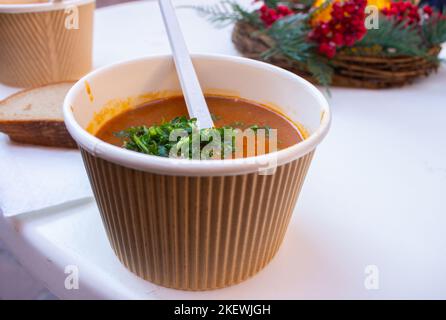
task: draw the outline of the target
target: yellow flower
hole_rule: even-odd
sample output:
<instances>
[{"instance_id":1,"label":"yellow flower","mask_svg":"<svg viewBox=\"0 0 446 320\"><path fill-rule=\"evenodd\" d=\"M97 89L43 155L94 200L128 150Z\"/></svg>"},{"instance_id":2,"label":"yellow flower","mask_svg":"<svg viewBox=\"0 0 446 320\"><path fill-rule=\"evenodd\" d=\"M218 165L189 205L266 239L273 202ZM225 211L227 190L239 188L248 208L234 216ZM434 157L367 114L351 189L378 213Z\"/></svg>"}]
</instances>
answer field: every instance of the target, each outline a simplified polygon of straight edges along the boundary
<instances>
[{"instance_id":1,"label":"yellow flower","mask_svg":"<svg viewBox=\"0 0 446 320\"><path fill-rule=\"evenodd\" d=\"M323 9L322 9L314 16L312 20L312 24L315 24L319 22L325 22L330 20L331 16L332 4L330 4ZM329 0L316 0L313 6L314 8L318 8L322 5ZM335 0L331 3L342 1L340 0Z\"/></svg>"},{"instance_id":2,"label":"yellow flower","mask_svg":"<svg viewBox=\"0 0 446 320\"><path fill-rule=\"evenodd\" d=\"M333 0L330 4L316 14L312 21L312 24L315 24L319 22L325 22L330 20L331 18L332 3L339 2L344 2L344 0ZM367 0L367 6L372 5L378 7L379 10L390 7L391 0ZM316 0L313 6L315 8L317 8L324 4L325 2L330 0Z\"/></svg>"},{"instance_id":3,"label":"yellow flower","mask_svg":"<svg viewBox=\"0 0 446 320\"><path fill-rule=\"evenodd\" d=\"M386 8L390 7L391 1L392 0L368 0L367 3L368 6L372 6L370 5L376 6L378 9L383 10L381 9Z\"/></svg>"}]
</instances>

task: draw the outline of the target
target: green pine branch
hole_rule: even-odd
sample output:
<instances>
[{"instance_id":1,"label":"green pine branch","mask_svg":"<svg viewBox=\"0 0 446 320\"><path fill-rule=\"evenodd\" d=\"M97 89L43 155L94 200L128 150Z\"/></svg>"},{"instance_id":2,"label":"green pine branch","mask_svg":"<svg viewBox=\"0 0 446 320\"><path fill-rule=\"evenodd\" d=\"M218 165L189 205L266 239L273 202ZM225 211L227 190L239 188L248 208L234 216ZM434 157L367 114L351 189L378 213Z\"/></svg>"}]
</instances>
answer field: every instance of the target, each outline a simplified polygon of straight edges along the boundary
<instances>
[{"instance_id":1,"label":"green pine branch","mask_svg":"<svg viewBox=\"0 0 446 320\"><path fill-rule=\"evenodd\" d=\"M296 1L286 0L282 1L278 0L263 0L264 4L271 8L275 8L280 4L285 5L291 8L301 8L299 9L307 8L311 8L316 0L304 0Z\"/></svg>"},{"instance_id":2,"label":"green pine branch","mask_svg":"<svg viewBox=\"0 0 446 320\"><path fill-rule=\"evenodd\" d=\"M446 41L446 17L436 14L436 15L425 21L422 27L422 32L425 39L428 45L429 46L440 45Z\"/></svg>"},{"instance_id":3,"label":"green pine branch","mask_svg":"<svg viewBox=\"0 0 446 320\"><path fill-rule=\"evenodd\" d=\"M308 22L308 14L297 14L278 20L268 29L264 31L275 41L275 46L266 52L261 56L266 60L272 56L277 54L281 54L301 63L320 84L327 87L331 82L333 69L330 65L328 60L320 56L316 51L316 44L308 40L308 34L310 30L310 26Z\"/></svg>"},{"instance_id":4,"label":"green pine branch","mask_svg":"<svg viewBox=\"0 0 446 320\"><path fill-rule=\"evenodd\" d=\"M195 10L201 16L207 19L210 23L219 28L225 27L238 21L245 21L253 25L258 27L263 26L258 15L256 12L251 12L244 8L240 5L234 1L230 0L225 0L218 3L211 5L195 5L181 6L181 8L190 8Z\"/></svg>"},{"instance_id":5,"label":"green pine branch","mask_svg":"<svg viewBox=\"0 0 446 320\"><path fill-rule=\"evenodd\" d=\"M289 2L288 5L292 7L295 6L299 6L303 8L312 8L316 0L301 0L297 2Z\"/></svg>"},{"instance_id":6,"label":"green pine branch","mask_svg":"<svg viewBox=\"0 0 446 320\"><path fill-rule=\"evenodd\" d=\"M309 51L314 45L307 40L309 30L309 26L306 21L307 15L303 14L295 14L276 21L271 27L265 30L266 34L270 36L275 42L275 49L287 56L298 61L305 61L308 57Z\"/></svg>"},{"instance_id":7,"label":"green pine branch","mask_svg":"<svg viewBox=\"0 0 446 320\"><path fill-rule=\"evenodd\" d=\"M329 63L326 59L315 53L313 56L306 60L306 66L308 70L314 79L316 79L319 84L323 85L327 89L327 93L330 94L327 87L331 84L334 71L334 69Z\"/></svg>"},{"instance_id":8,"label":"green pine branch","mask_svg":"<svg viewBox=\"0 0 446 320\"><path fill-rule=\"evenodd\" d=\"M383 15L379 15L379 27L376 29L369 29L363 39L356 43L355 42L355 47L372 47L381 46L383 55L398 55L421 56L426 56L427 52L427 48L425 45L422 37L417 26L407 26L397 23L395 19L389 18Z\"/></svg>"},{"instance_id":9,"label":"green pine branch","mask_svg":"<svg viewBox=\"0 0 446 320\"><path fill-rule=\"evenodd\" d=\"M277 0L263 0L264 4L271 8L276 8L277 6L281 1Z\"/></svg>"}]
</instances>

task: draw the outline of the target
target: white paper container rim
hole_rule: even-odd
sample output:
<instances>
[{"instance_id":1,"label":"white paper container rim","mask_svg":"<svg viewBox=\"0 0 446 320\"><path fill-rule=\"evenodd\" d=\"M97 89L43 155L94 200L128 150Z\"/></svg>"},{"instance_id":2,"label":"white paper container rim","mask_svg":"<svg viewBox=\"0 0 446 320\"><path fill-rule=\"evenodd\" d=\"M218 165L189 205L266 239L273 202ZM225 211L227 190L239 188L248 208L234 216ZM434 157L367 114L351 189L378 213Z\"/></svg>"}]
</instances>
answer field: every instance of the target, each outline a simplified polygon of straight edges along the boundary
<instances>
[{"instance_id":1,"label":"white paper container rim","mask_svg":"<svg viewBox=\"0 0 446 320\"><path fill-rule=\"evenodd\" d=\"M65 0L67 1L53 2L36 3L28 4L0 4L0 13L24 13L39 12L59 10L67 8L71 6L78 6L90 3L95 2L95 0Z\"/></svg>"},{"instance_id":2,"label":"white paper container rim","mask_svg":"<svg viewBox=\"0 0 446 320\"><path fill-rule=\"evenodd\" d=\"M300 158L315 149L327 134L331 121L331 114L327 100L317 88L306 80L290 72L270 64L242 57L208 54L192 54L194 58L198 59L202 58L219 60L228 60L235 63L240 63L267 70L280 73L294 81L299 82L308 88L320 105L324 115L318 128L305 140L291 147L260 156L239 159L207 160L174 159L144 154L132 151L106 143L89 133L76 122L71 107L71 102L77 91L83 89L85 82L97 74L109 69L153 58L163 58L170 57L170 55L157 55L115 63L93 71L81 79L69 90L64 101L63 111L65 124L69 132L80 147L95 156L132 169L167 175L190 176L218 176L244 174L256 172L264 169L269 164L275 163L279 166Z\"/></svg>"}]
</instances>

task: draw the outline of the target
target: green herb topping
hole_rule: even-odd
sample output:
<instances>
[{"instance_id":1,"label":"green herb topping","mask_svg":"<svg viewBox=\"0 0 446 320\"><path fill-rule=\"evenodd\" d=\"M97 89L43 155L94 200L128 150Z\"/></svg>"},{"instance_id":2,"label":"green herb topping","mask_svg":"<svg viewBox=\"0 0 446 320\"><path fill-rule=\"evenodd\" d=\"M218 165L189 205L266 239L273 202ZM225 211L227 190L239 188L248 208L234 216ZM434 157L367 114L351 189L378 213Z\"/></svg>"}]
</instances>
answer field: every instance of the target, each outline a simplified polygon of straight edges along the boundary
<instances>
[{"instance_id":1,"label":"green herb topping","mask_svg":"<svg viewBox=\"0 0 446 320\"><path fill-rule=\"evenodd\" d=\"M218 128L204 129L199 130L196 123L196 118L188 119L183 116L175 118L169 122L164 122L159 125L131 127L122 131L115 133L115 135L123 140L123 148L146 154L164 157L171 157L197 159L210 158L215 159L230 158L235 150L235 139L237 134L240 130L230 126L226 126ZM264 129L267 137L271 128L267 126L260 127L257 124L249 127L255 134L260 129Z\"/></svg>"}]
</instances>

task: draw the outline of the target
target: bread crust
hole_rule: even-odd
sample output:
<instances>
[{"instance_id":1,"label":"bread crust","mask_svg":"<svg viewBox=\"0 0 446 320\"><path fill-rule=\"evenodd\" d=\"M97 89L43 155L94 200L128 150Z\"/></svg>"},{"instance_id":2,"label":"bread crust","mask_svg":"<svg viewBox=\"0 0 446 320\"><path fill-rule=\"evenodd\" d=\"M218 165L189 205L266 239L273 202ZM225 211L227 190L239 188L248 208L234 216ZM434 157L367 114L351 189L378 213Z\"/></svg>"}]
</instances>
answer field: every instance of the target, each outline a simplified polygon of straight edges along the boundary
<instances>
[{"instance_id":1,"label":"bread crust","mask_svg":"<svg viewBox=\"0 0 446 320\"><path fill-rule=\"evenodd\" d=\"M11 140L16 142L37 145L64 148L77 148L77 145L68 132L64 123L64 122L52 120L34 120L30 121L24 120L15 120L11 121L0 121L0 131L5 133L9 136Z\"/></svg>"},{"instance_id":2,"label":"bread crust","mask_svg":"<svg viewBox=\"0 0 446 320\"><path fill-rule=\"evenodd\" d=\"M77 148L77 145L68 132L63 121L54 119L31 119L27 120L23 119L10 119L4 120L0 119L0 131L8 135L12 141L21 143L45 146L63 148ZM25 96L32 91L51 86L56 86L62 84L74 84L74 81L63 81L26 89L25 89L9 96L1 101L0 102L0 107L7 107L7 104L12 100Z\"/></svg>"}]
</instances>

